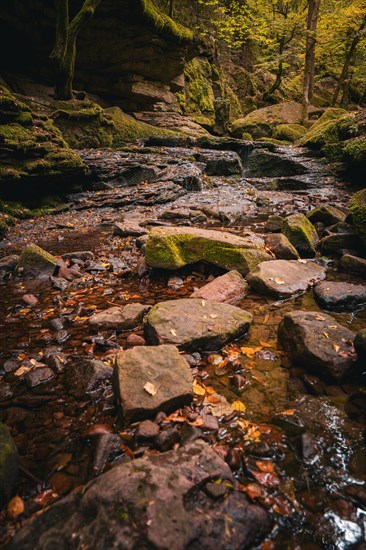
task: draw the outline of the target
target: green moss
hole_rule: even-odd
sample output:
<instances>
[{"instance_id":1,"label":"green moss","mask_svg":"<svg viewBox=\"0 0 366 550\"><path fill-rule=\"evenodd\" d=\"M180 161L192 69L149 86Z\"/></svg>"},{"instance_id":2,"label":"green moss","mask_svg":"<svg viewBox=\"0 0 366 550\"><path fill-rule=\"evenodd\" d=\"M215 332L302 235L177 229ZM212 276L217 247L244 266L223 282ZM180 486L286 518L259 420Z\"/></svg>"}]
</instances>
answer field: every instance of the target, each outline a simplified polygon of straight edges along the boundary
<instances>
[{"instance_id":1,"label":"green moss","mask_svg":"<svg viewBox=\"0 0 366 550\"><path fill-rule=\"evenodd\" d=\"M214 126L215 120L215 98L212 86L212 67L206 58L195 58L187 64L185 68L185 72L186 88L184 112L190 116L195 122L200 123L204 120L206 125Z\"/></svg>"},{"instance_id":2,"label":"green moss","mask_svg":"<svg viewBox=\"0 0 366 550\"><path fill-rule=\"evenodd\" d=\"M298 140L306 133L306 129L302 126L298 124L279 124L275 129L273 133L273 137L279 140L289 141L290 142L294 142Z\"/></svg>"},{"instance_id":3,"label":"green moss","mask_svg":"<svg viewBox=\"0 0 366 550\"><path fill-rule=\"evenodd\" d=\"M346 161L357 164L366 163L366 136L361 137L355 138L347 141L344 145L343 150L343 155Z\"/></svg>"},{"instance_id":4,"label":"green moss","mask_svg":"<svg viewBox=\"0 0 366 550\"><path fill-rule=\"evenodd\" d=\"M352 134L355 130L354 126L356 122L354 115L346 114L343 109L328 109L310 128L309 130L300 141L300 145L311 147L317 149L322 149L325 145L334 144L342 140L352 136Z\"/></svg>"},{"instance_id":5,"label":"green moss","mask_svg":"<svg viewBox=\"0 0 366 550\"><path fill-rule=\"evenodd\" d=\"M27 273L48 272L52 274L57 264L56 258L54 256L33 243L31 243L25 247L21 254L17 265L16 270L25 274Z\"/></svg>"},{"instance_id":6,"label":"green moss","mask_svg":"<svg viewBox=\"0 0 366 550\"><path fill-rule=\"evenodd\" d=\"M317 233L312 223L302 214L293 214L284 219L281 228L283 234L287 237L290 242L297 250L300 254L306 257L311 257L315 256L316 248L318 241Z\"/></svg>"},{"instance_id":7,"label":"green moss","mask_svg":"<svg viewBox=\"0 0 366 550\"><path fill-rule=\"evenodd\" d=\"M357 232L366 244L366 188L365 188L354 194L350 202L350 211L352 216L352 220L354 225Z\"/></svg>"},{"instance_id":8,"label":"green moss","mask_svg":"<svg viewBox=\"0 0 366 550\"><path fill-rule=\"evenodd\" d=\"M253 141L253 138L251 134L247 132L244 132L242 135L242 139L244 140Z\"/></svg>"},{"instance_id":9,"label":"green moss","mask_svg":"<svg viewBox=\"0 0 366 550\"><path fill-rule=\"evenodd\" d=\"M158 9L155 5L152 0L137 0L141 6L144 18L152 24L155 29L179 41L190 42L194 39L194 33L189 29L179 24Z\"/></svg>"},{"instance_id":10,"label":"green moss","mask_svg":"<svg viewBox=\"0 0 366 550\"><path fill-rule=\"evenodd\" d=\"M289 145L293 142L290 141L282 140L269 137L261 137L256 140L258 141L270 143L277 145Z\"/></svg>"}]
</instances>

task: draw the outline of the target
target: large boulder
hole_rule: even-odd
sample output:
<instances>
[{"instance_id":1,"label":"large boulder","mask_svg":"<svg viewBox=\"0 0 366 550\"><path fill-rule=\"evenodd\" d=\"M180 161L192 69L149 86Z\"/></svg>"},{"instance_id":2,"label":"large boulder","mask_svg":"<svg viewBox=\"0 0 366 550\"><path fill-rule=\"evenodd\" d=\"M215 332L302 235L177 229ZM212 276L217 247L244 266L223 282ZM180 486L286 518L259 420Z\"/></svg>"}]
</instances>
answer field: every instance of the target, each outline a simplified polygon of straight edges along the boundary
<instances>
[{"instance_id":1,"label":"large boulder","mask_svg":"<svg viewBox=\"0 0 366 550\"><path fill-rule=\"evenodd\" d=\"M342 255L344 251L354 251L357 253L363 250L363 244L359 237L355 233L351 232L349 233L333 233L324 237L320 240L318 244L318 248L322 255L338 257Z\"/></svg>"},{"instance_id":2,"label":"large boulder","mask_svg":"<svg viewBox=\"0 0 366 550\"><path fill-rule=\"evenodd\" d=\"M340 259L338 263L339 270L346 272L353 273L362 277L366 279L366 259L356 256L349 254L344 254Z\"/></svg>"},{"instance_id":3,"label":"large boulder","mask_svg":"<svg viewBox=\"0 0 366 550\"><path fill-rule=\"evenodd\" d=\"M335 207L328 205L320 206L313 209L307 214L307 218L313 223L320 222L326 226L330 226L339 222L345 222L346 214L341 210Z\"/></svg>"},{"instance_id":4,"label":"large boulder","mask_svg":"<svg viewBox=\"0 0 366 550\"><path fill-rule=\"evenodd\" d=\"M0 422L0 507L7 502L11 495L18 468L18 454L17 449L8 429L4 424Z\"/></svg>"},{"instance_id":5,"label":"large boulder","mask_svg":"<svg viewBox=\"0 0 366 550\"><path fill-rule=\"evenodd\" d=\"M196 351L201 350L218 350L227 343L247 333L252 321L252 314L229 304L190 298L192 299L181 299L159 303L153 307L145 319L145 332L148 342L154 345L161 344L174 344L180 349Z\"/></svg>"},{"instance_id":6,"label":"large boulder","mask_svg":"<svg viewBox=\"0 0 366 550\"><path fill-rule=\"evenodd\" d=\"M225 302L234 305L240 302L247 292L248 288L248 284L238 271L233 270L215 279L192 293L190 298L198 298L220 302Z\"/></svg>"},{"instance_id":7,"label":"large boulder","mask_svg":"<svg viewBox=\"0 0 366 550\"><path fill-rule=\"evenodd\" d=\"M266 294L278 298L287 298L304 292L316 282L326 278L326 269L310 261L284 260L275 260L262 263L247 275L247 279L251 287L256 291L262 294Z\"/></svg>"},{"instance_id":8,"label":"large boulder","mask_svg":"<svg viewBox=\"0 0 366 550\"><path fill-rule=\"evenodd\" d=\"M114 306L106 310L93 314L88 321L91 327L97 330L102 329L129 330L133 329L142 323L144 315L150 307L137 303L132 303L123 307L119 306Z\"/></svg>"},{"instance_id":9,"label":"large boulder","mask_svg":"<svg viewBox=\"0 0 366 550\"><path fill-rule=\"evenodd\" d=\"M108 472L91 481L82 490L59 501L24 526L8 545L8 550L39 550L57 545L61 548L110 548L153 548L159 550L207 549L229 547L234 550L254 547L272 529L268 513L263 508L249 503L244 493L235 489L235 481L229 467L222 458L201 439L177 450L155 455L147 454L139 459L118 464ZM209 490L214 483L221 487L222 498L214 497Z\"/></svg>"},{"instance_id":10,"label":"large boulder","mask_svg":"<svg viewBox=\"0 0 366 550\"><path fill-rule=\"evenodd\" d=\"M326 281L316 285L314 289L314 296L322 308L332 310L338 310L347 309L353 311L354 308L358 308L366 305L366 286L342 282L330 282Z\"/></svg>"},{"instance_id":11,"label":"large boulder","mask_svg":"<svg viewBox=\"0 0 366 550\"><path fill-rule=\"evenodd\" d=\"M330 378L340 381L355 364L356 356L353 346L354 335L352 331L342 326L332 317L323 313L299 311L295 311L286 314L278 327L278 338L281 345L295 364L301 365L321 377Z\"/></svg>"},{"instance_id":12,"label":"large boulder","mask_svg":"<svg viewBox=\"0 0 366 550\"><path fill-rule=\"evenodd\" d=\"M185 227L165 227L154 229L150 234L146 244L146 263L150 267L174 270L199 261L205 261L228 270L236 270L245 275L259 263L271 259L270 255L265 252L263 240L255 235L251 235L247 237L242 237L226 232Z\"/></svg>"},{"instance_id":13,"label":"large boulder","mask_svg":"<svg viewBox=\"0 0 366 550\"><path fill-rule=\"evenodd\" d=\"M352 220L355 228L357 232L360 236L366 245L366 187L353 195L350 204L350 211L352 216Z\"/></svg>"},{"instance_id":14,"label":"large boulder","mask_svg":"<svg viewBox=\"0 0 366 550\"><path fill-rule=\"evenodd\" d=\"M175 346L171 345L153 346L139 346L117 354L115 366L115 382L124 418L131 420L152 417L160 410L169 412L190 403L193 398L193 391L192 386L193 380L189 365Z\"/></svg>"},{"instance_id":15,"label":"large boulder","mask_svg":"<svg viewBox=\"0 0 366 550\"><path fill-rule=\"evenodd\" d=\"M56 259L53 255L32 243L24 248L17 263L16 268L17 273L25 276L42 277L47 277L53 275L56 266L61 264L62 262Z\"/></svg>"},{"instance_id":16,"label":"large boulder","mask_svg":"<svg viewBox=\"0 0 366 550\"><path fill-rule=\"evenodd\" d=\"M314 257L316 253L316 248L319 239L315 228L311 222L303 214L297 213L289 216L284 219L282 227L282 232L302 256L309 257Z\"/></svg>"}]
</instances>

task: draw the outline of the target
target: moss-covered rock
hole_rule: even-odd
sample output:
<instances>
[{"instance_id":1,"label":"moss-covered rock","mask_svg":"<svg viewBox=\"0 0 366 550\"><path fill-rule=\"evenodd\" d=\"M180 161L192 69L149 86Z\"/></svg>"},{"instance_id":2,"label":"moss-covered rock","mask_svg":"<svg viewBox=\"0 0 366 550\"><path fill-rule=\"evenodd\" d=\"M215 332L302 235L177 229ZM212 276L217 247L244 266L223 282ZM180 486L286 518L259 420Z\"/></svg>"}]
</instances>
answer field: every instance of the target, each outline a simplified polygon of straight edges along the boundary
<instances>
[{"instance_id":1,"label":"moss-covered rock","mask_svg":"<svg viewBox=\"0 0 366 550\"><path fill-rule=\"evenodd\" d=\"M326 145L336 143L341 140L340 130L342 126L344 131L347 126L351 126L354 122L354 116L341 109L328 109L310 128L300 141L300 145L320 149Z\"/></svg>"},{"instance_id":2,"label":"moss-covered rock","mask_svg":"<svg viewBox=\"0 0 366 550\"><path fill-rule=\"evenodd\" d=\"M307 257L314 257L316 253L316 247L319 241L315 228L305 215L299 213L288 216L284 220L282 226L282 232L302 256Z\"/></svg>"},{"instance_id":3,"label":"moss-covered rock","mask_svg":"<svg viewBox=\"0 0 366 550\"><path fill-rule=\"evenodd\" d=\"M47 277L53 274L57 265L60 263L54 256L33 243L31 243L25 247L21 254L18 262L16 268L17 273L23 275L37 277L43 276Z\"/></svg>"},{"instance_id":4,"label":"moss-covered rock","mask_svg":"<svg viewBox=\"0 0 366 550\"><path fill-rule=\"evenodd\" d=\"M149 235L146 245L146 262L149 267L162 268L172 270L180 268L186 265L201 261L205 261L228 270L236 270L245 275L262 261L270 260L271 256L265 252L263 241L255 236L241 237L228 233L218 231L198 229L187 227L165 227L153 230Z\"/></svg>"},{"instance_id":5,"label":"moss-covered rock","mask_svg":"<svg viewBox=\"0 0 366 550\"><path fill-rule=\"evenodd\" d=\"M349 164L362 167L366 165L366 136L362 136L353 139L347 140L344 145L342 151L344 159Z\"/></svg>"},{"instance_id":6,"label":"moss-covered rock","mask_svg":"<svg viewBox=\"0 0 366 550\"><path fill-rule=\"evenodd\" d=\"M294 142L300 139L306 132L306 128L299 124L279 124L275 129L272 136L276 139L285 141Z\"/></svg>"},{"instance_id":7,"label":"moss-covered rock","mask_svg":"<svg viewBox=\"0 0 366 550\"><path fill-rule=\"evenodd\" d=\"M7 502L11 495L18 469L18 454L17 449L8 429L4 424L0 422L0 507Z\"/></svg>"},{"instance_id":8,"label":"moss-covered rock","mask_svg":"<svg viewBox=\"0 0 366 550\"><path fill-rule=\"evenodd\" d=\"M314 208L307 214L307 218L313 223L320 222L324 224L325 226L329 226L345 220L346 214L341 210L329 205Z\"/></svg>"},{"instance_id":9,"label":"moss-covered rock","mask_svg":"<svg viewBox=\"0 0 366 550\"><path fill-rule=\"evenodd\" d=\"M357 232L366 245L366 187L360 191L354 194L350 202L350 210L352 217L353 224Z\"/></svg>"},{"instance_id":10,"label":"moss-covered rock","mask_svg":"<svg viewBox=\"0 0 366 550\"><path fill-rule=\"evenodd\" d=\"M340 257L344 250L349 250L356 251L356 253L362 249L362 244L358 236L352 233L343 233L338 234L334 234L323 237L320 241L318 247L321 253L326 256Z\"/></svg>"}]
</instances>

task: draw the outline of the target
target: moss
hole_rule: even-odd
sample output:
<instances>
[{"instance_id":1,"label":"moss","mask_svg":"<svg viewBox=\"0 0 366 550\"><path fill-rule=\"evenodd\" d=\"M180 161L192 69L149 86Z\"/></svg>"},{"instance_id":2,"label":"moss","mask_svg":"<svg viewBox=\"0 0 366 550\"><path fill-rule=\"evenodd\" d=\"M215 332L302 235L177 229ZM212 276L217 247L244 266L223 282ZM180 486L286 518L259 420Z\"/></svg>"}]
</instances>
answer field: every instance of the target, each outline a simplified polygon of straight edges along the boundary
<instances>
[{"instance_id":1,"label":"moss","mask_svg":"<svg viewBox=\"0 0 366 550\"><path fill-rule=\"evenodd\" d=\"M366 187L353 195L349 205L353 223L357 232L366 244Z\"/></svg>"},{"instance_id":2,"label":"moss","mask_svg":"<svg viewBox=\"0 0 366 550\"><path fill-rule=\"evenodd\" d=\"M312 223L302 214L294 214L284 219L282 225L282 233L287 237L290 242L298 251L302 255L306 257L311 257L315 256L316 248L318 241L317 233Z\"/></svg>"},{"instance_id":3,"label":"moss","mask_svg":"<svg viewBox=\"0 0 366 550\"><path fill-rule=\"evenodd\" d=\"M253 138L251 134L247 132L244 132L242 135L242 139L244 140L253 141Z\"/></svg>"},{"instance_id":4,"label":"moss","mask_svg":"<svg viewBox=\"0 0 366 550\"><path fill-rule=\"evenodd\" d=\"M300 141L300 145L311 147L317 149L322 149L325 145L334 144L348 137L352 137L352 134L355 130L356 119L355 119L354 115L344 114L344 109L328 109L310 128L309 130Z\"/></svg>"},{"instance_id":5,"label":"moss","mask_svg":"<svg viewBox=\"0 0 366 550\"><path fill-rule=\"evenodd\" d=\"M47 272L52 274L57 264L56 258L52 255L35 244L31 243L25 247L21 254L16 267L16 271L26 274L30 273L35 274L41 272Z\"/></svg>"},{"instance_id":6,"label":"moss","mask_svg":"<svg viewBox=\"0 0 366 550\"><path fill-rule=\"evenodd\" d=\"M279 124L275 129L273 133L273 137L277 139L292 142L294 142L298 140L306 133L306 129L302 126L298 124Z\"/></svg>"},{"instance_id":7,"label":"moss","mask_svg":"<svg viewBox=\"0 0 366 550\"><path fill-rule=\"evenodd\" d=\"M317 207L313 209L307 214L307 218L313 223L320 222L325 224L325 226L329 226L339 222L343 222L346 217L345 213L339 209L329 205Z\"/></svg>"},{"instance_id":8,"label":"moss","mask_svg":"<svg viewBox=\"0 0 366 550\"><path fill-rule=\"evenodd\" d=\"M186 88L184 112L189 115L195 122L200 123L204 120L204 124L213 126L215 122L215 98L211 82L212 76L212 68L207 59L201 58L195 58L186 65L185 70Z\"/></svg>"},{"instance_id":9,"label":"moss","mask_svg":"<svg viewBox=\"0 0 366 550\"><path fill-rule=\"evenodd\" d=\"M344 144L343 149L343 155L345 160L352 163L359 164L366 162L366 136L363 136L349 140Z\"/></svg>"},{"instance_id":10,"label":"moss","mask_svg":"<svg viewBox=\"0 0 366 550\"><path fill-rule=\"evenodd\" d=\"M189 29L179 24L158 9L155 5L152 0L138 0L142 10L145 20L150 22L155 29L179 41L190 42L194 39L194 33Z\"/></svg>"},{"instance_id":11,"label":"moss","mask_svg":"<svg viewBox=\"0 0 366 550\"><path fill-rule=\"evenodd\" d=\"M256 140L258 141L265 142L274 144L275 145L289 145L293 142L269 137L261 137Z\"/></svg>"}]
</instances>

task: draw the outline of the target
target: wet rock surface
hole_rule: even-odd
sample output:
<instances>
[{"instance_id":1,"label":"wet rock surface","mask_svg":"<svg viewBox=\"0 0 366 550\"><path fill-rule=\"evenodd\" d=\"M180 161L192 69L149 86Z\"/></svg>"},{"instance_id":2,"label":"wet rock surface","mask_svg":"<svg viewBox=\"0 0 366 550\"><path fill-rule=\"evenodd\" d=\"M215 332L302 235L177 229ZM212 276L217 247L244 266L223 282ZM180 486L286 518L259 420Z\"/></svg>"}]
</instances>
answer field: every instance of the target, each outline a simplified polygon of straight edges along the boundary
<instances>
[{"instance_id":1,"label":"wet rock surface","mask_svg":"<svg viewBox=\"0 0 366 550\"><path fill-rule=\"evenodd\" d=\"M344 308L350 310L366 306L366 285L355 285L351 283L331 282L323 282L316 285L314 289L314 295L319 303L324 309L335 310Z\"/></svg>"},{"instance_id":2,"label":"wet rock surface","mask_svg":"<svg viewBox=\"0 0 366 550\"><path fill-rule=\"evenodd\" d=\"M96 330L101 329L107 329L126 330L135 328L142 323L144 315L146 314L149 308L147 306L137 303L129 304L123 307L115 306L104 311L99 312L89 317L89 325Z\"/></svg>"},{"instance_id":3,"label":"wet rock surface","mask_svg":"<svg viewBox=\"0 0 366 550\"><path fill-rule=\"evenodd\" d=\"M147 340L153 345L162 344L174 344L183 350L215 350L219 349L229 342L246 333L249 329L252 319L252 314L234 306L206 300L193 298L188 300L184 299L158 303L148 314L145 321L145 332Z\"/></svg>"},{"instance_id":4,"label":"wet rock surface","mask_svg":"<svg viewBox=\"0 0 366 550\"><path fill-rule=\"evenodd\" d=\"M233 305L238 304L247 293L248 289L248 284L240 273L236 271L231 271L215 279L199 289L195 290L191 296L191 298L200 298L206 300L210 300L218 302L224 302Z\"/></svg>"},{"instance_id":5,"label":"wet rock surface","mask_svg":"<svg viewBox=\"0 0 366 550\"><path fill-rule=\"evenodd\" d=\"M99 532L98 543L101 547L112 545L131 547L136 544L178 550L186 548L206 548L228 544L235 549L247 547L262 539L270 531L271 523L266 512L259 507L249 503L244 495L229 489L223 493L227 498L214 499L204 488L213 480L219 480L222 485L232 485L234 480L229 467L205 442L197 441L179 450L118 465L110 471L89 484L81 494L68 497L54 506L19 533L8 548L40 548L60 537L69 548L77 548L81 543L86 546L93 546L95 542L95 532ZM230 518L230 532L225 527L225 518ZM134 512L134 522L130 520L131 507ZM197 502L202 512L197 514ZM75 541L75 532L79 533Z\"/></svg>"}]
</instances>

